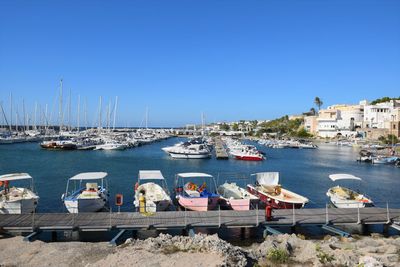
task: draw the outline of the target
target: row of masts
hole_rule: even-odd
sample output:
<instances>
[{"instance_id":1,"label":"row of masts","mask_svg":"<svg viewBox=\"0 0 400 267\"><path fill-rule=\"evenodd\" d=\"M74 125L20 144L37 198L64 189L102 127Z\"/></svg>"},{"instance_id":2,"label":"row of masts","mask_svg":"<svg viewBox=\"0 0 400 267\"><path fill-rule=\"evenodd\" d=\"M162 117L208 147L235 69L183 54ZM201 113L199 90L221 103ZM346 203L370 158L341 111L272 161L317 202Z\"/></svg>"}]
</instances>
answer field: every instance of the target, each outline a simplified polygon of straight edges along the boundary
<instances>
[{"instance_id":1,"label":"row of masts","mask_svg":"<svg viewBox=\"0 0 400 267\"><path fill-rule=\"evenodd\" d=\"M22 119L17 106L16 110L13 105L13 96L10 92L9 101L9 116L0 101L0 110L2 114L3 120L5 122L4 126L7 126L10 132L13 132L13 128L17 131L23 131L44 129L47 130L58 125L59 131L68 130L66 131L72 131L75 129L80 132L81 128L81 98L78 94L77 104L76 123L74 128L72 125L72 101L71 90L69 90L66 112L64 110L64 96L63 81L61 78L58 99L58 121L56 124L52 123L52 116L53 112L49 112L48 104L45 105L44 110L36 101L34 106L33 119L27 112L25 106L25 99L22 100ZM116 95L114 103L110 101L106 107L106 115L105 128L109 130L115 130L117 117L118 99ZM97 129L100 130L104 129L102 116L103 110L103 101L101 95L99 99L98 116ZM85 98L83 105L84 121L84 127L87 131L89 125L87 114L87 102ZM96 123L93 123L91 128L95 128ZM67 121L65 121L65 113L67 113ZM52 111L54 111L55 102L54 102ZM146 129L147 127L147 118L146 120Z\"/></svg>"}]
</instances>

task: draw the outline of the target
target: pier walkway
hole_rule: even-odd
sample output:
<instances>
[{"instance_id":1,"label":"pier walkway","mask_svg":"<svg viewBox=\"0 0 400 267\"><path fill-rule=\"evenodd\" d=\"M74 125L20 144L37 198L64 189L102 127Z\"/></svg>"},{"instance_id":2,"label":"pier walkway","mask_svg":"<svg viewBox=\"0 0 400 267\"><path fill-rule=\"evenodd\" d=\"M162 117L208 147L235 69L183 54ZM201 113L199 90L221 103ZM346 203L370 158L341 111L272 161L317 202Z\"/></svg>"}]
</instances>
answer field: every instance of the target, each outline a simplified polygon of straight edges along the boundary
<instances>
[{"instance_id":1,"label":"pier walkway","mask_svg":"<svg viewBox=\"0 0 400 267\"><path fill-rule=\"evenodd\" d=\"M400 231L400 209L371 208L355 209L338 209L334 208L318 209L309 209L295 210L274 210L272 220L266 221L265 210L234 211L230 210L221 210L201 212L187 211L158 212L150 215L145 215L135 212L123 212L119 213L113 212L85 213L72 214L66 213L8 214L0 214L0 230L8 232L66 231L70 230L89 231L130 230L137 230L156 229L161 230L172 229L215 228L229 228L270 227L324 225L334 226L339 225L366 225L371 224L388 225Z\"/></svg>"}]
</instances>

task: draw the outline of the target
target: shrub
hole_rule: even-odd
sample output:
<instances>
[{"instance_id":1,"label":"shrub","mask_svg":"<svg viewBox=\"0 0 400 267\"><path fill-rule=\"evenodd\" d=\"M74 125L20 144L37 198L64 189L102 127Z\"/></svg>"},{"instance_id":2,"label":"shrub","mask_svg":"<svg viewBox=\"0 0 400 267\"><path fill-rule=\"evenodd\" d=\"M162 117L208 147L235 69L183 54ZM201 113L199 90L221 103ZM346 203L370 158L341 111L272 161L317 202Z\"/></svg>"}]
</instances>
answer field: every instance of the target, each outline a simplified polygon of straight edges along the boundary
<instances>
[{"instance_id":1,"label":"shrub","mask_svg":"<svg viewBox=\"0 0 400 267\"><path fill-rule=\"evenodd\" d=\"M267 259L272 262L278 264L287 263L289 260L289 253L285 250L280 248L276 248L268 251L267 255Z\"/></svg>"}]
</instances>

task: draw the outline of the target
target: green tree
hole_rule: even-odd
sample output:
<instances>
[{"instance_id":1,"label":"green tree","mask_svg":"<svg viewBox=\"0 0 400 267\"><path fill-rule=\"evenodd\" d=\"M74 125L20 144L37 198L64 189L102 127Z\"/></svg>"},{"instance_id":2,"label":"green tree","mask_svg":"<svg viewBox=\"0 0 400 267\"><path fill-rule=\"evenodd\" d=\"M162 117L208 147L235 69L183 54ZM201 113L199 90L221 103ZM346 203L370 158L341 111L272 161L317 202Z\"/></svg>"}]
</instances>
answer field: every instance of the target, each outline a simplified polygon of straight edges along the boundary
<instances>
[{"instance_id":1,"label":"green tree","mask_svg":"<svg viewBox=\"0 0 400 267\"><path fill-rule=\"evenodd\" d=\"M227 131L230 129L229 125L225 123L224 123L220 125L220 130Z\"/></svg>"},{"instance_id":2,"label":"green tree","mask_svg":"<svg viewBox=\"0 0 400 267\"><path fill-rule=\"evenodd\" d=\"M318 108L319 111L322 105L323 105L323 101L318 97L315 97L314 102L314 103Z\"/></svg>"},{"instance_id":3,"label":"green tree","mask_svg":"<svg viewBox=\"0 0 400 267\"><path fill-rule=\"evenodd\" d=\"M315 108L312 107L310 110L310 114L311 113L314 115L316 115L316 111Z\"/></svg>"},{"instance_id":4,"label":"green tree","mask_svg":"<svg viewBox=\"0 0 400 267\"><path fill-rule=\"evenodd\" d=\"M239 125L236 123L235 122L232 126L232 130L234 131L238 131L239 129Z\"/></svg>"}]
</instances>

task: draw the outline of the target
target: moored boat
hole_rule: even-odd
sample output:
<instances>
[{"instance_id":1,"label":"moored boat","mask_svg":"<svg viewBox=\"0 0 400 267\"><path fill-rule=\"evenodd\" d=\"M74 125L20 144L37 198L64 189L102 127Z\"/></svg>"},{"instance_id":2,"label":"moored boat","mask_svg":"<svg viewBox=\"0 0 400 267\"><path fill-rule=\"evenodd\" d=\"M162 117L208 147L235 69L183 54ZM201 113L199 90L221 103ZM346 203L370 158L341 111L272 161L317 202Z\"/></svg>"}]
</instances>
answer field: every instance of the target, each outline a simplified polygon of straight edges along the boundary
<instances>
[{"instance_id":1,"label":"moored boat","mask_svg":"<svg viewBox=\"0 0 400 267\"><path fill-rule=\"evenodd\" d=\"M68 180L65 194L63 194L61 198L63 201L65 206L70 213L88 212L94 212L99 211L103 209L107 206L109 193L108 192L108 187L106 177L108 173L102 172L88 172L78 174ZM71 190L72 185L75 187Z\"/></svg>"},{"instance_id":2,"label":"moored boat","mask_svg":"<svg viewBox=\"0 0 400 267\"><path fill-rule=\"evenodd\" d=\"M270 206L276 209L290 209L294 208L296 209L303 208L309 201L307 198L283 188L281 186L279 183L279 172L264 172L260 173L253 174L256 178L256 185L247 185L247 190L251 193L259 198L266 206Z\"/></svg>"},{"instance_id":3,"label":"moored boat","mask_svg":"<svg viewBox=\"0 0 400 267\"><path fill-rule=\"evenodd\" d=\"M0 192L0 214L14 214L33 213L35 210L38 203L39 197L34 191L33 182L33 178L27 173L15 173L11 174L0 175L0 188L3 188ZM30 181L29 185L25 187L21 184L22 185L13 186L11 187L10 183L18 183L23 180L26 181Z\"/></svg>"},{"instance_id":4,"label":"moored boat","mask_svg":"<svg viewBox=\"0 0 400 267\"><path fill-rule=\"evenodd\" d=\"M172 203L170 198L166 181L162 174L160 170L139 170L138 180L135 186L135 196L134 205L138 211L140 207L140 199L142 196L144 203L144 211L149 212L164 211L168 209Z\"/></svg>"},{"instance_id":5,"label":"moored boat","mask_svg":"<svg viewBox=\"0 0 400 267\"><path fill-rule=\"evenodd\" d=\"M359 193L348 188L337 185L337 186L329 188L326 194L330 199L331 203L338 208L361 208L373 206L373 201L368 197L363 194ZM332 181L345 180L361 181L362 179L353 175L349 174L332 174L328 176Z\"/></svg>"},{"instance_id":6,"label":"moored boat","mask_svg":"<svg viewBox=\"0 0 400 267\"><path fill-rule=\"evenodd\" d=\"M217 191L220 196L221 206L229 208L235 210L249 210L255 207L259 200L256 196L250 193L244 189L240 187L235 183L230 183L226 182L218 187Z\"/></svg>"},{"instance_id":7,"label":"moored boat","mask_svg":"<svg viewBox=\"0 0 400 267\"><path fill-rule=\"evenodd\" d=\"M214 192L216 187L215 180L213 176L208 174L202 173L180 173L176 175L175 184L175 196L177 203L180 207L188 210L199 211L203 211L212 210L217 207L220 196Z\"/></svg>"}]
</instances>

